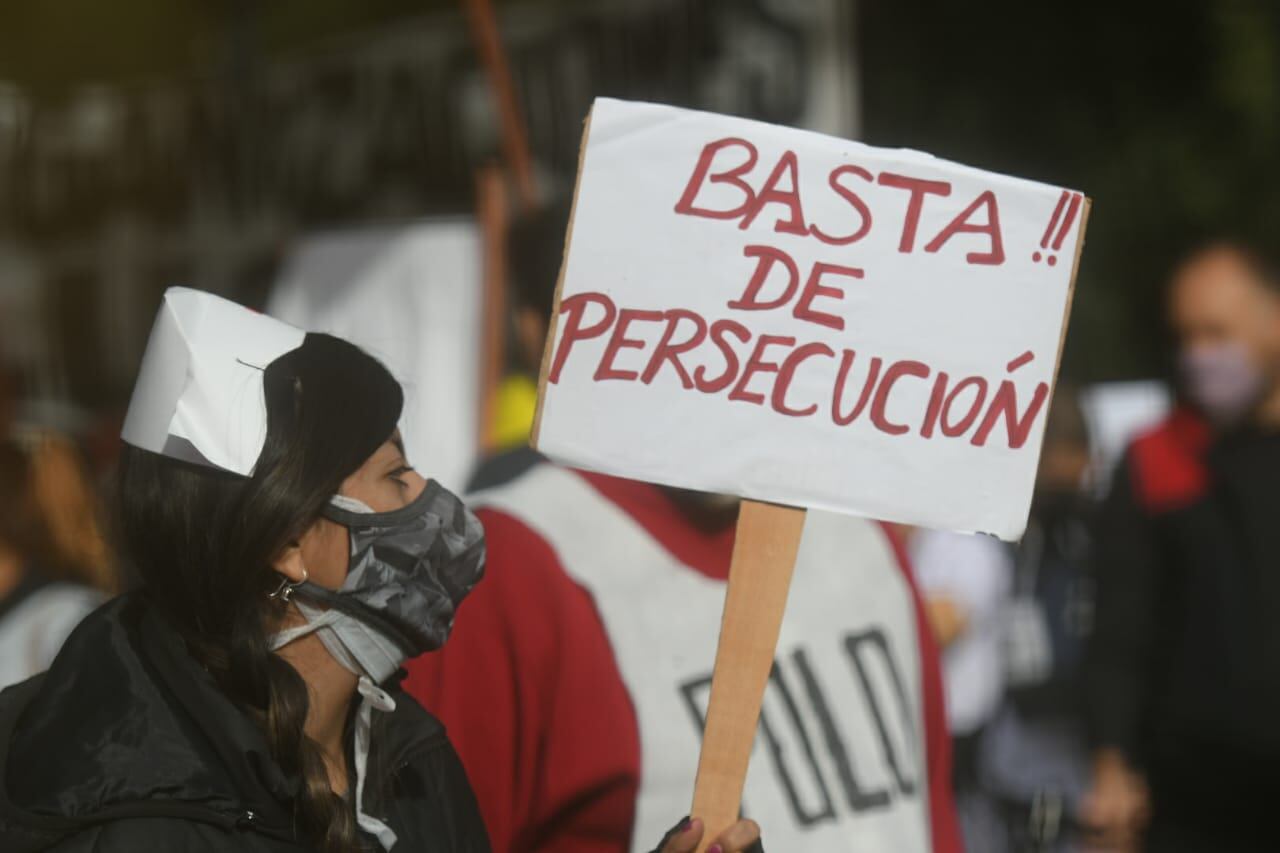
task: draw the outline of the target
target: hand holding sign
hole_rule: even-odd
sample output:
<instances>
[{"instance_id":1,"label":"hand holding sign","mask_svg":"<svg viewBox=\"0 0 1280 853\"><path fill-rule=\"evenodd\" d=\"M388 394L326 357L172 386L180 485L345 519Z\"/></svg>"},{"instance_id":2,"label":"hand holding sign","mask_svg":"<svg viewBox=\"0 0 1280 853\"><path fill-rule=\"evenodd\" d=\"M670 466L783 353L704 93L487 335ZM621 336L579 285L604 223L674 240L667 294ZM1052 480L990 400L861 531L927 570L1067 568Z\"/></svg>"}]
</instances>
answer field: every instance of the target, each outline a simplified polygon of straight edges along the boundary
<instances>
[{"instance_id":1,"label":"hand holding sign","mask_svg":"<svg viewBox=\"0 0 1280 853\"><path fill-rule=\"evenodd\" d=\"M1025 524L1088 205L1080 194L949 163L917 152L882 150L817 134L715 115L600 99L588 120L570 233L543 374L535 444L547 454L575 465L631 478L749 498L741 516L699 776L699 800L718 777L734 811L804 515L773 504L830 509L894 521L1018 538ZM713 830L724 811L704 814Z\"/></svg>"}]
</instances>

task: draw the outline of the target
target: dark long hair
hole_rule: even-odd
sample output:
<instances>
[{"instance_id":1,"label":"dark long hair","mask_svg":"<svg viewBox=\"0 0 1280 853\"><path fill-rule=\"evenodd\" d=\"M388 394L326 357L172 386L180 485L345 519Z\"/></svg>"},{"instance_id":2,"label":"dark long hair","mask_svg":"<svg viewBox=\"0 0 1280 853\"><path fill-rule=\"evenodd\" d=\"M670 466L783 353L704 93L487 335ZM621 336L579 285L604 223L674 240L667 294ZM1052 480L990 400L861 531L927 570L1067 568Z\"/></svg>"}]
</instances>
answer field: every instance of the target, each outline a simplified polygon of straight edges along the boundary
<instances>
[{"instance_id":1,"label":"dark long hair","mask_svg":"<svg viewBox=\"0 0 1280 853\"><path fill-rule=\"evenodd\" d=\"M120 522L123 539L150 602L181 633L194 657L209 670L223 691L261 726L274 757L284 772L299 775L304 783L295 803L295 823L301 837L326 853L357 849L353 809L332 792L319 746L302 732L309 702L305 682L293 667L269 650L269 632L283 615L283 606L268 596L281 582L271 563L287 544L301 536L342 483L392 434L402 407L402 388L378 361L351 344L327 335L309 334L302 346L271 363L263 374L269 424L266 441L252 477L245 478L126 447L120 471Z\"/></svg>"}]
</instances>

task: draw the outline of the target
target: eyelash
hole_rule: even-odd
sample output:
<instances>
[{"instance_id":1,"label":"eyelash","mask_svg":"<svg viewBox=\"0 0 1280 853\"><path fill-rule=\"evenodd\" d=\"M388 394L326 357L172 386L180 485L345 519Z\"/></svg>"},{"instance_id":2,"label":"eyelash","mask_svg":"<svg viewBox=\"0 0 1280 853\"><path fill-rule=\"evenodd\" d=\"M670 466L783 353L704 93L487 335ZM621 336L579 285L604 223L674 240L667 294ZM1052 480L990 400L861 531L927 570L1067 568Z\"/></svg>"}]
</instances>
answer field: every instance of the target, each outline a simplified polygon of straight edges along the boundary
<instances>
[{"instance_id":1,"label":"eyelash","mask_svg":"<svg viewBox=\"0 0 1280 853\"><path fill-rule=\"evenodd\" d=\"M407 487L408 485L401 477L406 474L414 471L414 467L407 465L399 467L388 474L388 477L403 487Z\"/></svg>"}]
</instances>

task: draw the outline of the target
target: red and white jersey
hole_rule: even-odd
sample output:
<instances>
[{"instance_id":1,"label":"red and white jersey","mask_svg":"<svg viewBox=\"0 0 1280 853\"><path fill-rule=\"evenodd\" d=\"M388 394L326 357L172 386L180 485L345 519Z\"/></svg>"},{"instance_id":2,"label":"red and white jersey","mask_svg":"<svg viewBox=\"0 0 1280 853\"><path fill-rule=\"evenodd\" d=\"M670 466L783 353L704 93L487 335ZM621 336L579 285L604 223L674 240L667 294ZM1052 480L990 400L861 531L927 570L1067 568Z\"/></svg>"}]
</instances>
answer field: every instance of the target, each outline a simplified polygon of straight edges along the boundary
<instances>
[{"instance_id":1,"label":"red and white jersey","mask_svg":"<svg viewBox=\"0 0 1280 853\"><path fill-rule=\"evenodd\" d=\"M542 465L510 483L473 497L489 534L488 575L462 608L455 633L443 651L412 661L406 688L443 719L465 763L498 851L647 851L689 810L733 538L733 527L701 531L655 486ZM918 599L891 537L879 524L809 511L744 795L744 813L762 824L767 848L789 852L959 851L949 791L949 760L936 654L922 626Z\"/></svg>"}]
</instances>

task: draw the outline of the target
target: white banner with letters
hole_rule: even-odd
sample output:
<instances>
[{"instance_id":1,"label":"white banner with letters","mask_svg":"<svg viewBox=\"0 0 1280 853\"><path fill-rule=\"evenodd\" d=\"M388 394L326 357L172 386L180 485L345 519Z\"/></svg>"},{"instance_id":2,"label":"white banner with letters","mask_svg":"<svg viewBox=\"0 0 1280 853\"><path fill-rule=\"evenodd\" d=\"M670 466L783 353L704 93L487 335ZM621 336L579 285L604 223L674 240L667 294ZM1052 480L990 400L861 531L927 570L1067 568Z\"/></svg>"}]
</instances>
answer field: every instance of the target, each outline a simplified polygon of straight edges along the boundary
<instances>
[{"instance_id":1,"label":"white banner with letters","mask_svg":"<svg viewBox=\"0 0 1280 853\"><path fill-rule=\"evenodd\" d=\"M567 464L646 481L913 524L1017 538L1024 529L1089 203L1081 193L971 168L910 150L889 150L764 123L655 105L598 99L589 120L543 378L535 446Z\"/></svg>"}]
</instances>

